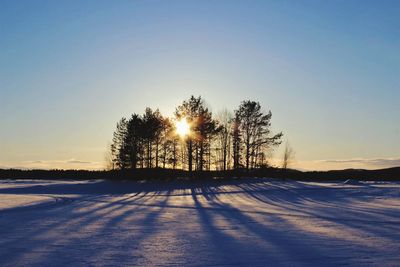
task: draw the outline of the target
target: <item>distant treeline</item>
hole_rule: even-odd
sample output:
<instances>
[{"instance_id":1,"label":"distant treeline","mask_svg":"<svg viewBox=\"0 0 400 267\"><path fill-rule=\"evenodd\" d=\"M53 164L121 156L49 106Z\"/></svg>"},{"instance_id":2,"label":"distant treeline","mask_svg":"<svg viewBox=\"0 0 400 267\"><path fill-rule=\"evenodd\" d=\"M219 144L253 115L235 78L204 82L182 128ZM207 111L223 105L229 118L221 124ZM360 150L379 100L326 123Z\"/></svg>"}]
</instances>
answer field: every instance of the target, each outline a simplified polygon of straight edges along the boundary
<instances>
[{"instance_id":1,"label":"distant treeline","mask_svg":"<svg viewBox=\"0 0 400 267\"><path fill-rule=\"evenodd\" d=\"M231 112L225 109L214 115L205 104L202 98L192 96L175 109L174 117L170 118L163 116L158 109L146 108L144 114L133 114L129 119L123 118L118 122L114 133L109 155L107 157L108 169L113 170L164 168L201 171L243 169L249 170L269 166L268 158L271 154L273 148L281 144L282 132L274 134L271 131L271 112L263 113L260 103L253 101L243 101L235 111Z\"/></svg>"},{"instance_id":2,"label":"distant treeline","mask_svg":"<svg viewBox=\"0 0 400 267\"><path fill-rule=\"evenodd\" d=\"M235 179L252 177L256 178L261 177L299 180L320 181L343 180L351 179L358 180L370 180L379 181L400 180L400 167L377 170L357 170L351 169L347 170L321 171L304 172L290 169L270 168L261 168L249 170L243 169L220 171L215 170L209 171L191 171L157 168L145 169L125 170L95 171L81 170L32 170L0 169L0 179L47 179L51 180L64 179L81 179L86 180L99 179L122 180L166 180L181 179L188 180L211 179Z\"/></svg>"}]
</instances>

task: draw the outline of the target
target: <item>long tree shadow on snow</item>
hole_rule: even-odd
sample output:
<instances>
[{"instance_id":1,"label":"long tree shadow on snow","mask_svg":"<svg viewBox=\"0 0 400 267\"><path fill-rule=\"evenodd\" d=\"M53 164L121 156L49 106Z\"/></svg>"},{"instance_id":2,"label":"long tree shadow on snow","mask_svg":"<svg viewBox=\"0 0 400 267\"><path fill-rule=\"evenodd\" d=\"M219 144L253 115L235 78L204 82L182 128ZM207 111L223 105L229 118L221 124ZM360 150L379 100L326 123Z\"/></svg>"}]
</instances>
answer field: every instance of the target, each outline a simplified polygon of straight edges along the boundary
<instances>
[{"instance_id":1,"label":"long tree shadow on snow","mask_svg":"<svg viewBox=\"0 0 400 267\"><path fill-rule=\"evenodd\" d=\"M82 194L78 201L45 209L27 212L5 214L16 219L10 224L11 219L0 218L2 238L0 244L4 248L15 247L11 254L6 250L0 251L0 266L18 262L34 255L36 265L48 265L53 263L78 262L85 264L96 264L97 259L108 259L110 266L117 257L120 264L152 265L152 260L142 253L143 247L157 241L159 236L165 231L165 215L174 216L175 212L180 216L192 216L185 219L198 222L194 225L201 229L202 235L198 237L189 231L183 232L178 228L176 236L183 235L194 245L183 252L182 257L197 257L195 261L188 261L189 265L225 264L260 265L286 265L294 263L299 266L308 265L326 260L334 265L352 260L340 256L334 245L340 243L348 250L372 251L367 244L363 245L331 235L326 235L300 228L290 218L297 220L318 220L340 225L346 231L367 233L378 238L383 238L398 245L400 238L395 225L377 226L374 222L397 219L395 210L391 209L368 212L350 204L359 198L338 189L324 191L323 195L313 195L312 186L289 183L279 184L261 180L223 183L217 182L204 183L160 184L157 190L156 184L116 183L104 181L87 185L61 184L46 186L29 186L22 188L0 188L0 194ZM341 213L340 206L349 208L351 212L365 216L365 221L359 221ZM170 198L191 196L186 202L171 203ZM11 232L22 229L24 229L16 238ZM273 207L284 212L269 211L267 207ZM133 228L140 227L141 231L129 231ZM314 208L310 210L310 203L314 203ZM77 249L80 251L78 255L73 252ZM83 255L87 255L84 260L79 258ZM375 248L375 254L382 251ZM109 240L106 246L101 243ZM250 205L241 206L242 202ZM45 251L40 254L35 251ZM40 212L40 216L33 215ZM24 243L17 242L24 239Z\"/></svg>"},{"instance_id":2,"label":"long tree shadow on snow","mask_svg":"<svg viewBox=\"0 0 400 267\"><path fill-rule=\"evenodd\" d=\"M216 209L211 210L219 215L225 215L225 219L233 221L235 225L243 226L251 234L256 238L262 238L274 248L276 252L286 255L282 258L298 257L294 262L299 262L303 259L311 256L308 261L322 257L326 259L333 257L334 244L341 243L348 249L359 251L367 250L368 256L380 254L384 255L388 246L381 246L377 243L372 250L370 244L337 236L334 231L324 233L298 228L299 224L293 224L293 220L288 220L288 217L299 217L297 221L305 220L301 224L317 220L339 225L340 231L362 234L384 240L386 244L394 244L397 250L400 246L399 242L398 225L399 221L397 216L392 217L394 209L383 209L376 213L372 211L367 214L363 209L363 217L357 219L353 217L347 218L340 213L341 209L329 209L314 211L307 211L307 206L304 201L310 201L310 196L305 198L300 194L293 194L289 196L290 192L268 195L270 192L257 188L253 188L254 184L247 185L243 184L237 185L242 188L244 196L252 198L262 204L267 204L271 206L278 206L287 212L267 214L258 213L264 221L254 221L254 212L248 212L242 209L236 209L234 198L227 202L218 200L222 194L213 192L210 188L199 188L207 200L212 202L213 206L220 207L221 213ZM345 209L347 204L351 210L351 202L355 200L350 197L346 198L333 198L325 197L332 200ZM334 260L344 263L339 253ZM206 209L200 213L204 217L208 210ZM314 246L315 241L325 245ZM295 234L288 235L288 231L295 231ZM211 218L207 218L204 222L211 222ZM200 205L194 193L194 200ZM237 212L223 212L233 209ZM290 248L290 252L285 253L286 248ZM293 216L289 212L298 213ZM391 219L388 223L387 218Z\"/></svg>"}]
</instances>

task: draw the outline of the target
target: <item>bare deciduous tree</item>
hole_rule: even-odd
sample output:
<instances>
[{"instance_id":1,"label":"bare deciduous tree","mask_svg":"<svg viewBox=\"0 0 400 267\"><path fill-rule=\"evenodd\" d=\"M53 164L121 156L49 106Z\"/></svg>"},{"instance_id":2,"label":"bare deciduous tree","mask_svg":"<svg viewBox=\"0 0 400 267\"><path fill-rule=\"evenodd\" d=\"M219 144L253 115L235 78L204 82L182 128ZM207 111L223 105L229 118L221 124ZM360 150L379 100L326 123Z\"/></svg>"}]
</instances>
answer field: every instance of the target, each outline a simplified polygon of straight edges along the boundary
<instances>
[{"instance_id":1,"label":"bare deciduous tree","mask_svg":"<svg viewBox=\"0 0 400 267\"><path fill-rule=\"evenodd\" d=\"M294 151L292 147L290 145L288 141L287 140L285 147L282 164L282 169L286 170L293 161L294 159Z\"/></svg>"},{"instance_id":2,"label":"bare deciduous tree","mask_svg":"<svg viewBox=\"0 0 400 267\"><path fill-rule=\"evenodd\" d=\"M216 160L217 168L224 171L229 168L230 156L231 131L232 123L232 114L228 109L224 109L217 113L216 118L218 122L217 140L217 146L216 153L217 151Z\"/></svg>"},{"instance_id":3,"label":"bare deciduous tree","mask_svg":"<svg viewBox=\"0 0 400 267\"><path fill-rule=\"evenodd\" d=\"M105 170L114 170L115 168L115 164L113 160L112 145L110 142L107 146L107 148L104 157L104 164Z\"/></svg>"}]
</instances>

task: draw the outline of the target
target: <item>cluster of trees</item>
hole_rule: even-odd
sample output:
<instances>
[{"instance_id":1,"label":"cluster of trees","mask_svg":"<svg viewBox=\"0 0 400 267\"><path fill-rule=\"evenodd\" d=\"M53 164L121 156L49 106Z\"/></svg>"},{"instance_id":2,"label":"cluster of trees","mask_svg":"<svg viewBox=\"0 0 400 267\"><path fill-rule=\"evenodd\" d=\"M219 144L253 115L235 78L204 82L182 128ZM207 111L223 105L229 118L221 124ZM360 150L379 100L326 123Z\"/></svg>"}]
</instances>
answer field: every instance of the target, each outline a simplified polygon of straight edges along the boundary
<instances>
[{"instance_id":1,"label":"cluster of trees","mask_svg":"<svg viewBox=\"0 0 400 267\"><path fill-rule=\"evenodd\" d=\"M113 137L110 154L111 168L115 169L158 168L167 168L203 171L212 169L221 170L244 168L251 169L269 165L267 159L273 148L281 143L282 133L272 134L271 129L271 112L264 114L259 103L254 101L243 101L238 108L232 113L227 110L222 111L213 116L212 112L206 106L202 98L192 96L175 109L174 118L164 117L157 108L156 110L147 107L143 115L133 114L129 119L123 118L118 122ZM190 127L188 135L180 136L176 130L176 122L185 119Z\"/></svg>"}]
</instances>

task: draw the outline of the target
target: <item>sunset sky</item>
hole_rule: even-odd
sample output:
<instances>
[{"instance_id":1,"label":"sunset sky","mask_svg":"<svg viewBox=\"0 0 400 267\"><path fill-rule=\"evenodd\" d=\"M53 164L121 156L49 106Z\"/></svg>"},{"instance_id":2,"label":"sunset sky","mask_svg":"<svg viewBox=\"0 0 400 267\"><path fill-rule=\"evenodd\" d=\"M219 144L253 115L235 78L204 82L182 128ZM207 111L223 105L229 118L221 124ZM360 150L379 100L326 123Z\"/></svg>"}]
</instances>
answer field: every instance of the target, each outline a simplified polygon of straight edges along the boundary
<instances>
[{"instance_id":1,"label":"sunset sky","mask_svg":"<svg viewBox=\"0 0 400 267\"><path fill-rule=\"evenodd\" d=\"M96 169L103 168L104 155L118 119L133 113L143 113L145 107L159 108L163 114L171 116L176 106L192 95L201 95L214 113L224 108L233 110L245 99L260 101L265 111L272 110L272 127L275 132L282 131L296 153L295 168L306 169L380 168L400 165L400 1L200 1L15 1L1 0L0 8L0 167L49 168L73 168ZM274 162L282 157L282 148L273 153Z\"/></svg>"}]
</instances>

